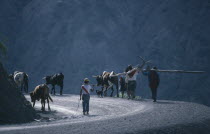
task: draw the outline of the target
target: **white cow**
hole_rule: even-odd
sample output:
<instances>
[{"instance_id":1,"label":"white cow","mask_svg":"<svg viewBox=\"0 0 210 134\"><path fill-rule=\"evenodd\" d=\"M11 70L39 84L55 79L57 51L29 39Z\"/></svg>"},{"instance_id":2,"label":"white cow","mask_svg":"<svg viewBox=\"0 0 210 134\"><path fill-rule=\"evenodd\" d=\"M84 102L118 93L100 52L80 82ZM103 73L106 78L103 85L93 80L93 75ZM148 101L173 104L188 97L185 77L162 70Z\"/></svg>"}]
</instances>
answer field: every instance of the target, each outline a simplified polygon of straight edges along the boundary
<instances>
[{"instance_id":1,"label":"white cow","mask_svg":"<svg viewBox=\"0 0 210 134\"><path fill-rule=\"evenodd\" d=\"M24 72L15 71L13 77L14 75L14 82L18 85L16 86L20 87L21 91L23 91L23 88L25 92L28 93L28 75Z\"/></svg>"}]
</instances>

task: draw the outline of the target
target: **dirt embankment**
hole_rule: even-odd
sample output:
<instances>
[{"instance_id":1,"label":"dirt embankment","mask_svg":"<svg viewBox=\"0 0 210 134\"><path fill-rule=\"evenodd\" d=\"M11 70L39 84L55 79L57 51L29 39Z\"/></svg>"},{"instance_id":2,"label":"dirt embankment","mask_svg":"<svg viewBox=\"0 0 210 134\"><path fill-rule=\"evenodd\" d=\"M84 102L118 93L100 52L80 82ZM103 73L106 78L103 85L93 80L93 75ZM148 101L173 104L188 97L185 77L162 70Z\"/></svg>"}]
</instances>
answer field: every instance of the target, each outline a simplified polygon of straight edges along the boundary
<instances>
[{"instance_id":1,"label":"dirt embankment","mask_svg":"<svg viewBox=\"0 0 210 134\"><path fill-rule=\"evenodd\" d=\"M0 63L0 104L0 124L1 124L20 123L32 121L33 120L35 116L35 112L31 105L25 98L20 91L20 90L15 87L14 83L9 80L7 72L5 71L2 64Z\"/></svg>"}]
</instances>

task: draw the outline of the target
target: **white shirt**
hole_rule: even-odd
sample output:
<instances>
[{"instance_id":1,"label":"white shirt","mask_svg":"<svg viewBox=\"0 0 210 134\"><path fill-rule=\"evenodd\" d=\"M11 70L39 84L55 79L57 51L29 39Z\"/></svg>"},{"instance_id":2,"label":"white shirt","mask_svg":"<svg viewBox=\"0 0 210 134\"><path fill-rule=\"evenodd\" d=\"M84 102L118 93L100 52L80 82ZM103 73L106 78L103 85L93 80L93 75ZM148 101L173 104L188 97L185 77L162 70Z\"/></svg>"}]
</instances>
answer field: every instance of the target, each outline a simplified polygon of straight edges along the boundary
<instances>
[{"instance_id":1,"label":"white shirt","mask_svg":"<svg viewBox=\"0 0 210 134\"><path fill-rule=\"evenodd\" d=\"M129 70L131 71L128 71L126 75L126 80L125 78L126 82L136 80L137 79L138 71L136 71L134 75L132 76L134 77L129 77L128 74L134 70Z\"/></svg>"},{"instance_id":2,"label":"white shirt","mask_svg":"<svg viewBox=\"0 0 210 134\"><path fill-rule=\"evenodd\" d=\"M81 86L82 91L82 95L83 94L88 94L89 92L89 95L92 88L89 84L85 84ZM85 91L82 87L84 87L87 91L86 93ZM87 93L87 92L88 92L88 93Z\"/></svg>"}]
</instances>

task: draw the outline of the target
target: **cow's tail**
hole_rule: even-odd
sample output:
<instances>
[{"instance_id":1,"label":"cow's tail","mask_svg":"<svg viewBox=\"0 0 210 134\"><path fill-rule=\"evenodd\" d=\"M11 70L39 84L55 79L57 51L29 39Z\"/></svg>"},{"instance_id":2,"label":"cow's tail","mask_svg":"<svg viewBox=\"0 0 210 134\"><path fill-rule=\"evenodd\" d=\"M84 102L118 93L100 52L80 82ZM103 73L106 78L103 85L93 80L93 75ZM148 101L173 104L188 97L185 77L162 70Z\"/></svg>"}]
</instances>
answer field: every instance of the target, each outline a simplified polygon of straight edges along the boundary
<instances>
[{"instance_id":1,"label":"cow's tail","mask_svg":"<svg viewBox=\"0 0 210 134\"><path fill-rule=\"evenodd\" d=\"M53 101L50 95L49 94L49 99L50 99L52 103Z\"/></svg>"}]
</instances>

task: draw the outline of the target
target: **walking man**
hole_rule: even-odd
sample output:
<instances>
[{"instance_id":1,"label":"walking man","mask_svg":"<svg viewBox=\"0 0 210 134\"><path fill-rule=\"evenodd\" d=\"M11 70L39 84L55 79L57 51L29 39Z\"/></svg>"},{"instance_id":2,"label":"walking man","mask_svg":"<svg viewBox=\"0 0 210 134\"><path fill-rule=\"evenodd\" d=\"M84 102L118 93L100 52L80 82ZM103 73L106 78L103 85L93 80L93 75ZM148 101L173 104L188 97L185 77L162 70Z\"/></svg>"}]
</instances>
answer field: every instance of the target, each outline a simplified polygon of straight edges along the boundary
<instances>
[{"instance_id":1,"label":"walking man","mask_svg":"<svg viewBox=\"0 0 210 134\"><path fill-rule=\"evenodd\" d=\"M149 66L148 65L146 71L142 71L143 75L149 76L148 77L149 84L150 90L151 88L153 102L156 102L157 96L157 89L159 85L160 80L159 78L159 74L154 70L157 70L157 67L153 67L151 70Z\"/></svg>"},{"instance_id":2,"label":"walking man","mask_svg":"<svg viewBox=\"0 0 210 134\"><path fill-rule=\"evenodd\" d=\"M83 114L84 116L87 112L87 116L89 113L89 104L90 96L90 92L91 90L93 93L94 89L89 85L89 79L87 78L84 79L84 83L81 87L80 94L80 101L82 99L83 110Z\"/></svg>"},{"instance_id":3,"label":"walking man","mask_svg":"<svg viewBox=\"0 0 210 134\"><path fill-rule=\"evenodd\" d=\"M126 68L129 68L125 71L127 71L126 75L127 89L128 99L132 98L133 100L135 97L135 92L137 83L136 85L136 79L139 72L140 71L139 68L134 68L130 65Z\"/></svg>"}]
</instances>

